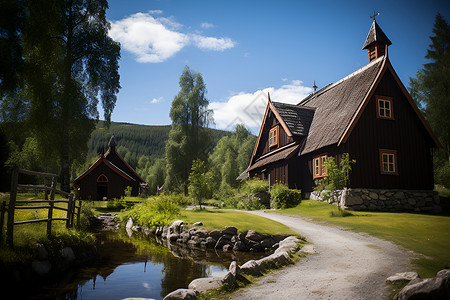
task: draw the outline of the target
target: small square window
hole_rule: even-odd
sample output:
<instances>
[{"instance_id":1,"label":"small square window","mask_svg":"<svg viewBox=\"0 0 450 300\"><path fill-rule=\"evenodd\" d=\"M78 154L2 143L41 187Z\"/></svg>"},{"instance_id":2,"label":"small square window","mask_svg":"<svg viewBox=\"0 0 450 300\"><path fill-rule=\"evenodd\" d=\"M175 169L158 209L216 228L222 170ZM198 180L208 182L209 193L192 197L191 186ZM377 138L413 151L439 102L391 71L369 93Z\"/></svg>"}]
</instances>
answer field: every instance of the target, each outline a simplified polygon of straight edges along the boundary
<instances>
[{"instance_id":1,"label":"small square window","mask_svg":"<svg viewBox=\"0 0 450 300\"><path fill-rule=\"evenodd\" d=\"M269 147L279 146L278 145L278 126L277 126L273 128L272 128L269 133Z\"/></svg>"},{"instance_id":2,"label":"small square window","mask_svg":"<svg viewBox=\"0 0 450 300\"><path fill-rule=\"evenodd\" d=\"M376 96L377 102L377 116L378 118L387 119L394 119L393 116L393 102L392 98L388 97Z\"/></svg>"},{"instance_id":3,"label":"small square window","mask_svg":"<svg viewBox=\"0 0 450 300\"><path fill-rule=\"evenodd\" d=\"M397 151L393 150L389 150L381 149L379 150L380 154L380 168L381 174L387 174L398 175L397 164Z\"/></svg>"}]
</instances>

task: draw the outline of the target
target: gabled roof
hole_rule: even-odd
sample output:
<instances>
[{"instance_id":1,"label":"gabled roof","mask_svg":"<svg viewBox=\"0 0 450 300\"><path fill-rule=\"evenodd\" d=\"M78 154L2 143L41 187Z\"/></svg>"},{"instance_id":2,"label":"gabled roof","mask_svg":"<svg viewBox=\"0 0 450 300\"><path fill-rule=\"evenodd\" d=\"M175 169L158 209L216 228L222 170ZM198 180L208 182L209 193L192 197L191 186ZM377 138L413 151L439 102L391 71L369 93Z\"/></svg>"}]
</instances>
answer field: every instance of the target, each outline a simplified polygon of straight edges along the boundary
<instances>
[{"instance_id":1,"label":"gabled roof","mask_svg":"<svg viewBox=\"0 0 450 300\"><path fill-rule=\"evenodd\" d=\"M349 75L333 84L328 85L314 94L312 94L299 103L299 106L307 106L316 108L307 139L303 148L300 154L305 154L326 146L338 143L340 138L349 125L352 118L360 106L371 89L375 80L383 67L384 56L375 60Z\"/></svg>"},{"instance_id":2,"label":"gabled roof","mask_svg":"<svg viewBox=\"0 0 450 300\"><path fill-rule=\"evenodd\" d=\"M379 26L375 20L374 20L368 34L365 42L362 49L366 49L370 46L369 45L375 42L381 42L387 44L388 46L392 44L391 42Z\"/></svg>"},{"instance_id":3,"label":"gabled roof","mask_svg":"<svg viewBox=\"0 0 450 300\"><path fill-rule=\"evenodd\" d=\"M307 136L314 116L315 109L313 108L282 103L276 102L272 102L274 107L292 134L296 136Z\"/></svg>"},{"instance_id":4,"label":"gabled roof","mask_svg":"<svg viewBox=\"0 0 450 300\"><path fill-rule=\"evenodd\" d=\"M281 148L267 154L261 157L252 165L244 172L247 172L253 170L265 165L284 159L287 159L291 157L297 153L300 147L300 145L296 143L292 143L290 144L285 146Z\"/></svg>"},{"instance_id":5,"label":"gabled roof","mask_svg":"<svg viewBox=\"0 0 450 300\"><path fill-rule=\"evenodd\" d=\"M123 164L126 169L122 171L130 175L130 177L133 173L139 181L143 183L145 183L145 182L135 171L119 154L115 151L115 140L113 140L114 135L111 139L114 143L114 146L111 146L105 154L105 158L109 160L113 159L110 157L114 156L118 158Z\"/></svg>"},{"instance_id":6,"label":"gabled roof","mask_svg":"<svg viewBox=\"0 0 450 300\"><path fill-rule=\"evenodd\" d=\"M124 178L129 181L135 181L135 179L130 176L119 168L110 162L104 157L106 156L101 155L99 159L93 164L84 172L73 181L74 185L75 185L86 176L90 173L102 163L103 163L110 169Z\"/></svg>"}]
</instances>

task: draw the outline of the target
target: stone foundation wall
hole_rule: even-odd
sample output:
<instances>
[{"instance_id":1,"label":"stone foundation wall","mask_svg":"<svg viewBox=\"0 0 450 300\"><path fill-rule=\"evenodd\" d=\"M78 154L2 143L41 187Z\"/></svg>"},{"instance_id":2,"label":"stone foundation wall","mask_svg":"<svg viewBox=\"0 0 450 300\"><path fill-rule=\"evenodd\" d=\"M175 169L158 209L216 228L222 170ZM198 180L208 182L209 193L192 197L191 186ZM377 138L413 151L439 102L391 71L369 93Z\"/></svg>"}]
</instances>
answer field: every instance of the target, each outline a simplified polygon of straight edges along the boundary
<instances>
[{"instance_id":1,"label":"stone foundation wall","mask_svg":"<svg viewBox=\"0 0 450 300\"><path fill-rule=\"evenodd\" d=\"M434 191L406 190L363 189L346 189L336 192L335 200L329 200L328 202L336 205L340 205L341 208L359 211L398 211L417 212L440 213L442 210L439 204L440 200L438 193ZM322 201L322 197L319 196L317 192L313 192L310 196L311 199Z\"/></svg>"}]
</instances>

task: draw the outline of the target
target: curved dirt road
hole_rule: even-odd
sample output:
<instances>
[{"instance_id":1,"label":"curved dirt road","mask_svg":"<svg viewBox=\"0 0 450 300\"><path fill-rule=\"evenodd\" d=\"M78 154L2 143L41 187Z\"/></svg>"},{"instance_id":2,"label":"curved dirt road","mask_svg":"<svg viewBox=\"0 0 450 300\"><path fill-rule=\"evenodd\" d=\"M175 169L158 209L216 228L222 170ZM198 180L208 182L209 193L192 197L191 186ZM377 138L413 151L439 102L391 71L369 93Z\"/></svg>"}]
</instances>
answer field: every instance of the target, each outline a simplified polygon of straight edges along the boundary
<instances>
[{"instance_id":1,"label":"curved dirt road","mask_svg":"<svg viewBox=\"0 0 450 300\"><path fill-rule=\"evenodd\" d=\"M239 290L232 299L331 299L387 299L390 292L385 282L386 278L398 272L407 272L412 254L401 249L397 246L389 242L363 234L356 233L338 228L321 225L307 221L301 218L259 211L248 212L277 221L288 226L302 235L313 244L317 253L305 257L295 264L274 272L258 280L256 285Z\"/></svg>"}]
</instances>

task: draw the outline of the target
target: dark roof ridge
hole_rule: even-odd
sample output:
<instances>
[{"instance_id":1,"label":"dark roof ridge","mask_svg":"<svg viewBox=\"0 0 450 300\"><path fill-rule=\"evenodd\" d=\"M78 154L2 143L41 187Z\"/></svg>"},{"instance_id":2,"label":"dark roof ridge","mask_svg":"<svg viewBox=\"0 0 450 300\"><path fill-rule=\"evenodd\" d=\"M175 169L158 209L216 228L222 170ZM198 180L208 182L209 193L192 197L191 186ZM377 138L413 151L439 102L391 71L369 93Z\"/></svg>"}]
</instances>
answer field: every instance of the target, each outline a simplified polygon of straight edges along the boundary
<instances>
[{"instance_id":1,"label":"dark roof ridge","mask_svg":"<svg viewBox=\"0 0 450 300\"><path fill-rule=\"evenodd\" d=\"M295 141L288 144L273 151L269 152L255 160L255 163L265 158L273 155L288 148L298 145L299 144Z\"/></svg>"},{"instance_id":2,"label":"dark roof ridge","mask_svg":"<svg viewBox=\"0 0 450 300\"><path fill-rule=\"evenodd\" d=\"M347 80L365 71L376 64L383 60L386 57L383 55L369 63L357 70L339 80L326 86L317 92L311 94L301 101L298 105L300 106L304 106L307 102L313 98L313 96L318 96L333 88L338 85Z\"/></svg>"},{"instance_id":3,"label":"dark roof ridge","mask_svg":"<svg viewBox=\"0 0 450 300\"><path fill-rule=\"evenodd\" d=\"M305 106L300 106L297 104L291 104L287 103L279 102L272 101L272 103L284 105L289 106L293 108L298 108L305 109L316 110L316 108L315 107Z\"/></svg>"}]
</instances>

